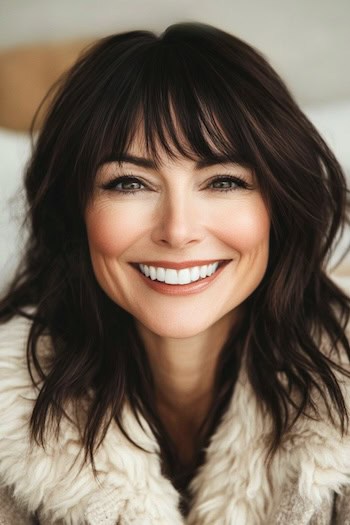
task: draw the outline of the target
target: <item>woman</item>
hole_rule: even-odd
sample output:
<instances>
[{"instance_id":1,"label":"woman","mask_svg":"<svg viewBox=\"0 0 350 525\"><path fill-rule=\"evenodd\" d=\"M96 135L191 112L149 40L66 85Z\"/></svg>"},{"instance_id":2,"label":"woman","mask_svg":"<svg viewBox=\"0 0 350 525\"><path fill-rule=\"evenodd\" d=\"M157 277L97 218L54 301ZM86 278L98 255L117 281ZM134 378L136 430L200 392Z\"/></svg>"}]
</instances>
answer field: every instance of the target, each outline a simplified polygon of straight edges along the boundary
<instances>
[{"instance_id":1,"label":"woman","mask_svg":"<svg viewBox=\"0 0 350 525\"><path fill-rule=\"evenodd\" d=\"M30 237L19 273L0 304L1 332L1 415L0 476L3 488L3 513L10 523L166 524L217 525L348 523L350 494L349 365L350 349L348 339L349 297L330 280L325 270L337 236L346 223L348 211L344 176L336 159L265 59L246 43L214 27L196 23L171 25L160 37L148 31L133 31L104 38L88 50L62 80L35 145L25 176Z\"/></svg>"}]
</instances>

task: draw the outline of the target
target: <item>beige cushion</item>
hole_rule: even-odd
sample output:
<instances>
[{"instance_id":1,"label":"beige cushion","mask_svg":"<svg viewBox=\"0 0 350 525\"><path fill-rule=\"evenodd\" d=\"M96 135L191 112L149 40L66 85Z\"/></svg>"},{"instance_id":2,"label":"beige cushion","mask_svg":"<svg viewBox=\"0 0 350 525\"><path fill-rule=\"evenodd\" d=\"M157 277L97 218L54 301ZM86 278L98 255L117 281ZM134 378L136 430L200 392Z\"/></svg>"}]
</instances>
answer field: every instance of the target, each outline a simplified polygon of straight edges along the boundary
<instances>
[{"instance_id":1,"label":"beige cushion","mask_svg":"<svg viewBox=\"0 0 350 525\"><path fill-rule=\"evenodd\" d=\"M21 131L28 131L35 112L48 90L64 71L72 65L82 50L94 40L85 39L71 42L41 44L7 49L0 52L0 127ZM41 118L38 123L40 128Z\"/></svg>"}]
</instances>

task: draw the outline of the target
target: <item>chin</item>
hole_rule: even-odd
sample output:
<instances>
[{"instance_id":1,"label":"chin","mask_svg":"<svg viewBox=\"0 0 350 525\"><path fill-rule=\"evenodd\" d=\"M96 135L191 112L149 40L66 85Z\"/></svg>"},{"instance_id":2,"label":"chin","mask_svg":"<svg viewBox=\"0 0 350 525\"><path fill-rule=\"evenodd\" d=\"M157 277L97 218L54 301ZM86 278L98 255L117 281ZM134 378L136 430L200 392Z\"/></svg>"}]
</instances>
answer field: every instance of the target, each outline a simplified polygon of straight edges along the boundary
<instances>
[{"instance_id":1,"label":"chin","mask_svg":"<svg viewBox=\"0 0 350 525\"><path fill-rule=\"evenodd\" d=\"M175 323L173 320L168 320L167 322L149 323L140 320L140 322L147 330L160 337L165 338L181 339L190 338L195 336L208 329L210 327L206 324L196 323L189 323L189 319L183 321L182 323L180 319L177 319Z\"/></svg>"}]
</instances>

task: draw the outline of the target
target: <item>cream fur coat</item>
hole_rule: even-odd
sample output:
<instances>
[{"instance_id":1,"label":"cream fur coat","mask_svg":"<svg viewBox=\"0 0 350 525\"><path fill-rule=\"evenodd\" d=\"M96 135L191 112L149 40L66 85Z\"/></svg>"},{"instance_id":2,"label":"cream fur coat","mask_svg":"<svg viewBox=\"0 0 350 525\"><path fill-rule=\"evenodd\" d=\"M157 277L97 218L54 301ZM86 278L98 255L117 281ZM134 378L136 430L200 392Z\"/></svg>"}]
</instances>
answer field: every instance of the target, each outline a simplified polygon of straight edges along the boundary
<instances>
[{"instance_id":1,"label":"cream fur coat","mask_svg":"<svg viewBox=\"0 0 350 525\"><path fill-rule=\"evenodd\" d=\"M30 323L26 319L16 317L0 329L0 525L28 525L35 522L30 518L36 510L41 524L102 525L304 525L350 525L350 434L342 438L329 423L300 418L275 457L269 476L264 465L265 439L270 427L270 421L260 410L246 377L243 366L228 410L213 437L207 450L206 461L192 482L193 503L188 518L183 518L178 509L179 495L170 482L161 475L157 443L145 421L142 431L127 406L124 411L124 423L133 438L153 453L149 455L133 447L114 424L110 427L102 446L98 449L96 460L99 483L94 480L91 469L86 466L79 473L80 463L74 461L81 451L77 434L73 426L62 420L60 442L52 442L45 452L39 446L29 447L28 423L36 396L26 367L25 348ZM350 380L343 383L343 390L348 404L350 397ZM49 348L47 344L43 339L43 348Z\"/></svg>"}]
</instances>

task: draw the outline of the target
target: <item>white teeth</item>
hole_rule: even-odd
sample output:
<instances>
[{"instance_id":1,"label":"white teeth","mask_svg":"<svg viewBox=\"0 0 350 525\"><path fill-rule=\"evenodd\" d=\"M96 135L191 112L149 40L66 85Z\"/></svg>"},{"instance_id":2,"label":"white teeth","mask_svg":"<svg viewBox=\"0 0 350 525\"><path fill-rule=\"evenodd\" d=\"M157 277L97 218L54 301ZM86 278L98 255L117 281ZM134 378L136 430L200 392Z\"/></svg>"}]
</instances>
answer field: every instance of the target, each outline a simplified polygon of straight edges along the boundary
<instances>
[{"instance_id":1,"label":"white teeth","mask_svg":"<svg viewBox=\"0 0 350 525\"><path fill-rule=\"evenodd\" d=\"M191 276L191 281L193 282L198 280L200 276L200 274L199 267L197 266L190 269Z\"/></svg>"},{"instance_id":2,"label":"white teeth","mask_svg":"<svg viewBox=\"0 0 350 525\"><path fill-rule=\"evenodd\" d=\"M190 269L181 269L178 273L178 284L187 284L191 282L191 278Z\"/></svg>"},{"instance_id":3,"label":"white teeth","mask_svg":"<svg viewBox=\"0 0 350 525\"><path fill-rule=\"evenodd\" d=\"M165 272L165 282L168 284L179 284L178 277L178 272L174 269L166 269Z\"/></svg>"},{"instance_id":4,"label":"white teeth","mask_svg":"<svg viewBox=\"0 0 350 525\"><path fill-rule=\"evenodd\" d=\"M165 280L165 269L163 268L157 268L157 280L161 282L164 282Z\"/></svg>"},{"instance_id":5,"label":"white teeth","mask_svg":"<svg viewBox=\"0 0 350 525\"><path fill-rule=\"evenodd\" d=\"M205 278L207 276L207 272L208 266L209 265L200 267L200 276L201 278Z\"/></svg>"},{"instance_id":6,"label":"white teeth","mask_svg":"<svg viewBox=\"0 0 350 525\"><path fill-rule=\"evenodd\" d=\"M169 284L176 285L181 284L186 284L193 282L211 275L218 269L219 261L211 264L182 269L178 271L174 269L167 269L160 267L156 267L139 264L139 267L142 273L153 280L155 280Z\"/></svg>"},{"instance_id":7,"label":"white teeth","mask_svg":"<svg viewBox=\"0 0 350 525\"><path fill-rule=\"evenodd\" d=\"M139 266L143 274L144 273L148 278L150 274L150 272L149 267L145 265L141 264Z\"/></svg>"}]
</instances>

